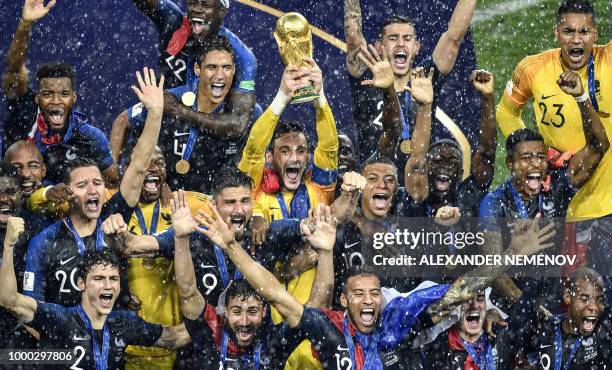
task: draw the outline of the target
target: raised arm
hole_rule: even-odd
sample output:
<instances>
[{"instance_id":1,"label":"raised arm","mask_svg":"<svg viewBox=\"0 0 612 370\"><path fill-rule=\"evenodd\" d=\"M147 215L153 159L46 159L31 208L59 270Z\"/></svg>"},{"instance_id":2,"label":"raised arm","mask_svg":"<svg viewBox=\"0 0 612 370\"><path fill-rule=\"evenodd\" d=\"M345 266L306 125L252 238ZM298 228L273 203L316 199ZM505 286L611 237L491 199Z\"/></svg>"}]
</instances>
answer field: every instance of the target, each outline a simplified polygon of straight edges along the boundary
<instances>
[{"instance_id":1,"label":"raised arm","mask_svg":"<svg viewBox=\"0 0 612 370\"><path fill-rule=\"evenodd\" d=\"M33 320L37 307L37 302L32 298L18 293L13 257L13 248L19 237L24 231L24 220L16 217L10 217L8 221L4 243L2 259L0 269L0 285L3 289L0 289L0 305L8 310L21 322L28 322Z\"/></svg>"},{"instance_id":2,"label":"raised arm","mask_svg":"<svg viewBox=\"0 0 612 370\"><path fill-rule=\"evenodd\" d=\"M160 250L160 246L157 238L151 235L134 235L128 232L128 226L120 214L113 214L105 219L101 225L103 231L105 235L105 239L110 248L123 255L131 257L136 257L157 256ZM157 237L161 238L166 233L163 233Z\"/></svg>"},{"instance_id":3,"label":"raised arm","mask_svg":"<svg viewBox=\"0 0 612 370\"><path fill-rule=\"evenodd\" d=\"M138 202L144 178L148 168L150 160L159 136L163 111L163 93L164 75L160 79L158 86L154 70L144 67L142 77L140 72L135 73L140 87L132 86L132 89L146 108L148 112L144 128L134 148L130 164L126 170L120 185L120 191L127 204L132 207L136 206Z\"/></svg>"},{"instance_id":4,"label":"raised arm","mask_svg":"<svg viewBox=\"0 0 612 370\"><path fill-rule=\"evenodd\" d=\"M448 25L447 31L442 34L433 52L432 57L435 64L442 75L447 75L454 67L461 43L467 31L473 16L477 1L475 0L459 0L454 10Z\"/></svg>"},{"instance_id":5,"label":"raised arm","mask_svg":"<svg viewBox=\"0 0 612 370\"><path fill-rule=\"evenodd\" d=\"M306 61L312 66L308 69L306 78L319 95L318 99L314 101L316 112L316 121L317 143L314 153L314 163L317 168L329 171L337 169L338 163L338 153L339 145L338 134L335 120L333 114L324 94L322 71L313 59L307 57Z\"/></svg>"},{"instance_id":6,"label":"raised arm","mask_svg":"<svg viewBox=\"0 0 612 370\"><path fill-rule=\"evenodd\" d=\"M355 78L359 78L364 73L366 66L358 57L361 47L365 47L367 43L363 35L362 26L362 17L359 0L344 0L344 24L345 36L347 47L347 69L350 75Z\"/></svg>"},{"instance_id":7,"label":"raised arm","mask_svg":"<svg viewBox=\"0 0 612 370\"><path fill-rule=\"evenodd\" d=\"M427 78L422 67L418 68L410 72L410 87L406 88L418 104L417 111L416 122L412 138L412 153L405 166L404 181L407 193L416 201L420 203L428 197L429 193L429 183L427 169L427 155L429 148L431 130L433 91L432 83L433 73L431 69Z\"/></svg>"},{"instance_id":8,"label":"raised arm","mask_svg":"<svg viewBox=\"0 0 612 370\"><path fill-rule=\"evenodd\" d=\"M172 194L171 208L172 210L172 226L174 230L175 253L174 254L174 267L178 291L181 302L181 309L184 316L191 320L197 319L202 313L206 305L206 301L197 288L195 271L190 251L190 236L195 229L196 224L192 217L186 197L183 190L180 190Z\"/></svg>"},{"instance_id":9,"label":"raised arm","mask_svg":"<svg viewBox=\"0 0 612 370\"><path fill-rule=\"evenodd\" d=\"M583 185L592 175L602 159L609 147L609 142L603 125L589 98L589 94L585 91L580 76L575 72L569 71L560 75L557 83L561 90L575 98L581 113L583 131L585 136L586 142L585 146L574 155L569 163L568 171L572 185L579 187Z\"/></svg>"},{"instance_id":10,"label":"raised arm","mask_svg":"<svg viewBox=\"0 0 612 370\"><path fill-rule=\"evenodd\" d=\"M196 216L196 220L205 228L197 228L197 230L207 236L217 245L222 248L241 272L252 287L258 291L271 305L279 311L289 326L293 328L298 326L301 320L304 308L285 288L277 279L274 275L252 259L249 255L235 239L235 232L229 219L224 221L215 208L213 217L200 213Z\"/></svg>"},{"instance_id":11,"label":"raised arm","mask_svg":"<svg viewBox=\"0 0 612 370\"><path fill-rule=\"evenodd\" d=\"M361 47L361 53L357 55L359 59L372 73L373 79L361 81L362 85L378 87L383 90L383 107L382 122L383 132L378 141L378 153L393 160L395 156L396 151L402 131L401 108L395 89L394 84L395 78L385 50L381 48L380 52L374 46L370 45Z\"/></svg>"},{"instance_id":12,"label":"raised arm","mask_svg":"<svg viewBox=\"0 0 612 370\"><path fill-rule=\"evenodd\" d=\"M193 126L206 134L219 139L240 139L243 135L248 126L252 111L256 102L256 95L254 94L237 91L231 91L225 101L223 112L211 113L196 112L192 109L182 104L169 92L165 92L164 114L177 117L182 121L190 123Z\"/></svg>"},{"instance_id":13,"label":"raised arm","mask_svg":"<svg viewBox=\"0 0 612 370\"><path fill-rule=\"evenodd\" d=\"M473 72L470 78L471 83L481 96L481 116L479 145L472 161L471 173L474 177L478 185L483 186L491 183L494 174L495 156L497 144L497 134L495 116L495 99L493 94L494 90L494 78L492 73L484 70L478 70Z\"/></svg>"},{"instance_id":14,"label":"raised arm","mask_svg":"<svg viewBox=\"0 0 612 370\"><path fill-rule=\"evenodd\" d=\"M343 181L341 187L341 195L335 199L331 206L333 216L334 216L339 224L345 223L352 219L358 205L359 197L366 184L366 179L360 174L351 171L344 174Z\"/></svg>"},{"instance_id":15,"label":"raised arm","mask_svg":"<svg viewBox=\"0 0 612 370\"><path fill-rule=\"evenodd\" d=\"M9 50L7 54L7 64L3 76L3 91L5 96L9 98L13 98L22 96L26 94L28 89L28 71L25 65L25 61L28 54L33 23L37 20L42 18L56 5L56 0L51 0L45 7L44 0L25 0L22 15Z\"/></svg>"}]
</instances>

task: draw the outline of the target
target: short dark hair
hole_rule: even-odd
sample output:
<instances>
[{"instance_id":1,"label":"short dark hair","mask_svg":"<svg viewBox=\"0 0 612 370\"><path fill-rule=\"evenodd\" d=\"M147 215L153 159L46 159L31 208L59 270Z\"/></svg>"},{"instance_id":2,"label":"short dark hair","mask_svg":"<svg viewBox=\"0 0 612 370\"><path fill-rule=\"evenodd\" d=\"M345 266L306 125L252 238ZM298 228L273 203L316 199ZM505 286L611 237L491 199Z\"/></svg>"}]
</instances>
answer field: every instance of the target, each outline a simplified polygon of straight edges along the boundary
<instances>
[{"instance_id":1,"label":"short dark hair","mask_svg":"<svg viewBox=\"0 0 612 370\"><path fill-rule=\"evenodd\" d=\"M242 300L246 300L251 297L261 302L265 306L265 301L261 295L257 291L251 287L247 281L243 279L238 279L240 280L235 280L230 283L225 293L225 298L224 303L227 308L229 304L230 299L235 298L241 298Z\"/></svg>"},{"instance_id":2,"label":"short dark hair","mask_svg":"<svg viewBox=\"0 0 612 370\"><path fill-rule=\"evenodd\" d=\"M350 267L345 271L344 275L344 279L342 283L342 290L346 295L347 291L348 282L350 278L361 275L368 276L373 276L380 280L380 277L374 270L370 265L364 265L354 265Z\"/></svg>"},{"instance_id":3,"label":"short dark hair","mask_svg":"<svg viewBox=\"0 0 612 370\"><path fill-rule=\"evenodd\" d=\"M84 255L78 267L77 274L77 278L81 278L85 281L88 273L92 270L94 266L99 265L103 265L104 267L108 267L115 268L119 270L121 269L121 263L118 255L112 250L108 248L105 248L101 250L87 251Z\"/></svg>"},{"instance_id":4,"label":"short dark hair","mask_svg":"<svg viewBox=\"0 0 612 370\"><path fill-rule=\"evenodd\" d=\"M284 135L290 133L302 133L305 137L308 145L308 139L304 127L300 122L288 120L289 121L280 121L275 129L271 143L270 149L273 149L275 140Z\"/></svg>"},{"instance_id":5,"label":"short dark hair","mask_svg":"<svg viewBox=\"0 0 612 370\"><path fill-rule=\"evenodd\" d=\"M392 15L384 20L380 26L379 31L379 38L383 39L382 38L384 34L385 30L385 29L388 25L393 24L399 23L400 24L408 24L414 28L415 28L415 24L412 20L412 19L407 16L401 15Z\"/></svg>"},{"instance_id":6,"label":"short dark hair","mask_svg":"<svg viewBox=\"0 0 612 370\"><path fill-rule=\"evenodd\" d=\"M441 139L434 142L429 146L428 153L430 153L435 149L442 146L448 146L453 148L457 150L458 151L460 156L463 157L463 152L458 142L452 139Z\"/></svg>"},{"instance_id":7,"label":"short dark hair","mask_svg":"<svg viewBox=\"0 0 612 370\"><path fill-rule=\"evenodd\" d=\"M238 170L233 168L229 168L222 171L217 178L212 187L212 193L214 197L220 194L223 190L227 188L238 187L247 187L248 189L252 189L253 183L251 177L242 172Z\"/></svg>"},{"instance_id":8,"label":"short dark hair","mask_svg":"<svg viewBox=\"0 0 612 370\"><path fill-rule=\"evenodd\" d=\"M590 1L586 0L564 0L560 5L557 12L557 24L560 23L563 15L572 13L577 14L588 14L592 15L593 21L595 23L595 14L594 9Z\"/></svg>"},{"instance_id":9,"label":"short dark hair","mask_svg":"<svg viewBox=\"0 0 612 370\"><path fill-rule=\"evenodd\" d=\"M513 156L517 145L522 142L531 141L535 141L544 142L543 137L537 132L531 129L527 128L523 128L513 132L507 139L506 143L506 147L507 157L509 158Z\"/></svg>"},{"instance_id":10,"label":"short dark hair","mask_svg":"<svg viewBox=\"0 0 612 370\"><path fill-rule=\"evenodd\" d=\"M385 156L378 153L375 153L375 154L369 157L362 165L360 171L362 175L367 167L367 166L375 164L382 164L391 165L395 170L397 175L397 168L394 162L389 158Z\"/></svg>"},{"instance_id":11,"label":"short dark hair","mask_svg":"<svg viewBox=\"0 0 612 370\"><path fill-rule=\"evenodd\" d=\"M18 180L18 172L15 166L3 161L4 162L0 162L0 177L6 177L13 178L17 180Z\"/></svg>"},{"instance_id":12,"label":"short dark hair","mask_svg":"<svg viewBox=\"0 0 612 370\"><path fill-rule=\"evenodd\" d=\"M36 73L37 79L37 83L40 85L41 80L45 78L69 78L70 80L72 89L74 90L76 81L75 74L73 67L65 62L58 62L53 62L45 63L39 66Z\"/></svg>"},{"instance_id":13,"label":"short dark hair","mask_svg":"<svg viewBox=\"0 0 612 370\"><path fill-rule=\"evenodd\" d=\"M602 277L598 272L593 269L589 268L581 268L570 274L568 282L568 291L574 292L576 287L579 280L586 280L593 284L602 290L602 293L605 289L605 285L604 281Z\"/></svg>"},{"instance_id":14,"label":"short dark hair","mask_svg":"<svg viewBox=\"0 0 612 370\"><path fill-rule=\"evenodd\" d=\"M224 36L220 35L213 35L208 37L202 41L194 43L192 47L192 55L194 55L199 66L203 62L207 55L209 53L213 51L222 51L230 53L232 55L232 59L235 61L233 49L229 41Z\"/></svg>"},{"instance_id":15,"label":"short dark hair","mask_svg":"<svg viewBox=\"0 0 612 370\"><path fill-rule=\"evenodd\" d=\"M98 164L92 159L85 157L78 157L69 161L66 166L64 172L63 182L68 185L71 180L71 173L75 170L79 168L86 167L95 167L99 168Z\"/></svg>"}]
</instances>

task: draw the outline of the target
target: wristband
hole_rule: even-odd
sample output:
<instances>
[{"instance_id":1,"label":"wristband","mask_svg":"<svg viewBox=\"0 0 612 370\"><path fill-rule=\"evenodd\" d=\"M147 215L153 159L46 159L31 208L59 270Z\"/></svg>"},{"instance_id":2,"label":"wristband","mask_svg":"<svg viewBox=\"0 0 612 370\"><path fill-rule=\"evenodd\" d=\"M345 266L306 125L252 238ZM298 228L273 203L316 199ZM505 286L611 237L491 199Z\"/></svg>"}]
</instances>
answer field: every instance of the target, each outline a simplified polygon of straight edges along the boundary
<instances>
[{"instance_id":1,"label":"wristband","mask_svg":"<svg viewBox=\"0 0 612 370\"><path fill-rule=\"evenodd\" d=\"M291 99L291 96L287 96L281 89L279 89L274 99L270 105L270 108L273 114L277 115L275 116L280 116L284 110Z\"/></svg>"},{"instance_id":2,"label":"wristband","mask_svg":"<svg viewBox=\"0 0 612 370\"><path fill-rule=\"evenodd\" d=\"M583 94L577 97L574 97L575 99L578 103L583 103L590 99L588 92L586 90Z\"/></svg>"}]
</instances>

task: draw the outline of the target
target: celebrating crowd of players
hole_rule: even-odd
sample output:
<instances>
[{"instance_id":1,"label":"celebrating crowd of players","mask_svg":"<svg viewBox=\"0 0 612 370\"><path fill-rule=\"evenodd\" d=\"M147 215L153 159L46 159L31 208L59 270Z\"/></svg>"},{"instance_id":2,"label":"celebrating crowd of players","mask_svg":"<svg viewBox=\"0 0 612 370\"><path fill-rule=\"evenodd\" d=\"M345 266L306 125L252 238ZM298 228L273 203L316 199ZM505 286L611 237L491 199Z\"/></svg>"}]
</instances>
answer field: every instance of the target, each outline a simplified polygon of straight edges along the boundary
<instances>
[{"instance_id":1,"label":"celebrating crowd of players","mask_svg":"<svg viewBox=\"0 0 612 370\"><path fill-rule=\"evenodd\" d=\"M307 66L286 66L276 95L264 111L256 101L257 60L249 48L222 24L231 0L186 0L186 14L172 0L132 0L139 10L153 21L159 33L159 68L138 70L132 90L141 102L118 113L109 139L74 107L78 91L73 67L62 62L41 62L36 73L36 89L31 89L26 61L34 23L52 11L56 1L26 0L9 52L2 82L8 110L2 127L5 150L0 168L0 232L4 241L0 270L0 348L16 350L71 350L73 363L37 365L42 368L99 369L359 369L604 369L612 367L612 323L606 298L611 299L612 233L612 155L608 147L612 129L612 42L599 46L596 18L589 0L565 0L559 5L554 33L560 47L521 60L496 109L493 74L481 69L466 77L480 96L481 122L477 149L466 154L435 116L437 99L452 68L476 7L476 0L458 0L447 28L429 57L420 65L412 64L420 49L417 30L409 18L395 14L380 25L379 37L369 45L362 33L362 10L358 0L344 0L344 21L353 118L357 142L338 130L325 94L323 73L314 59L306 59ZM475 253L507 256L562 253L579 257L578 267L547 276L517 276L500 264L450 271L448 266L400 278L372 268L374 255L397 256L402 249L392 243L374 249L373 235L397 230L403 218L432 219L440 230L479 230L485 234L481 250L460 251L450 244L444 254ZM284 120L282 115L296 90L309 86L316 90L315 123ZM509 178L493 190L498 124L504 137ZM537 129L527 128L521 119L521 110L533 97ZM0 362L0 368L31 368L35 365ZM317 140L308 139L308 127L314 127ZM464 170L464 155L471 155L470 168Z\"/></svg>"}]
</instances>

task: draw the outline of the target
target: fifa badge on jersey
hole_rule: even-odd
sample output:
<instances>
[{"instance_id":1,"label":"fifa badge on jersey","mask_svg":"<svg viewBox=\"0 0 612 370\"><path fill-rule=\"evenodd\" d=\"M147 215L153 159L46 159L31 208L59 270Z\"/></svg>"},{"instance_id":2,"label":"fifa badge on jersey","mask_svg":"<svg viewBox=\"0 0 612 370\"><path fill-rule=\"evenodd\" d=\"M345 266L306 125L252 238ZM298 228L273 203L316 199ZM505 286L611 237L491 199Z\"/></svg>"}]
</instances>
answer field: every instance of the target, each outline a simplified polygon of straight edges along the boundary
<instances>
[{"instance_id":1,"label":"fifa badge on jersey","mask_svg":"<svg viewBox=\"0 0 612 370\"><path fill-rule=\"evenodd\" d=\"M23 284L23 290L28 291L33 291L34 287L35 274L31 272L26 272L24 273Z\"/></svg>"},{"instance_id":2,"label":"fifa badge on jersey","mask_svg":"<svg viewBox=\"0 0 612 370\"><path fill-rule=\"evenodd\" d=\"M514 85L512 80L509 80L507 84L506 85L506 91L510 97L512 94Z\"/></svg>"}]
</instances>

